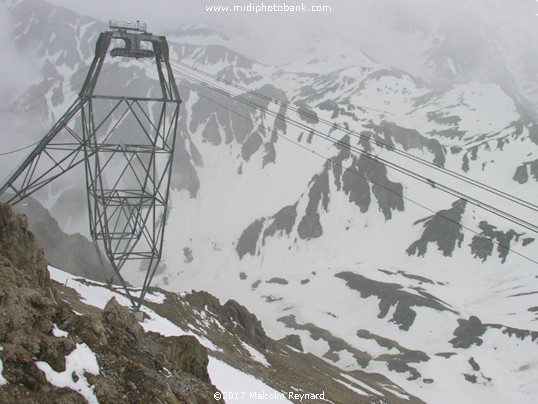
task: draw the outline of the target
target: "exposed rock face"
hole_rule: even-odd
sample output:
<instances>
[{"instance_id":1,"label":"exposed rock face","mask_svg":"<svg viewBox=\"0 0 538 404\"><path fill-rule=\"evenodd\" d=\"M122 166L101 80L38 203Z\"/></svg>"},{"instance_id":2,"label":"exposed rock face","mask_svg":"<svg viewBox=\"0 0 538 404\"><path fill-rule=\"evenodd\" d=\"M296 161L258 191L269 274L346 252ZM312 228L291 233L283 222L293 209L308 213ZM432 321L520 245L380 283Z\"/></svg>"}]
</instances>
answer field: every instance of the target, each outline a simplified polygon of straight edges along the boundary
<instances>
[{"instance_id":1,"label":"exposed rock face","mask_svg":"<svg viewBox=\"0 0 538 404\"><path fill-rule=\"evenodd\" d=\"M99 281L104 281L113 277L113 271L106 259L100 260L92 243L87 238L80 234L67 234L61 230L58 223L44 207L34 199L30 197L25 199L24 203L17 204L13 209L17 212L28 216L28 226L36 238L40 246L45 250L47 261L52 265L63 269L77 275ZM79 206L77 203L72 206Z\"/></svg>"},{"instance_id":2,"label":"exposed rock face","mask_svg":"<svg viewBox=\"0 0 538 404\"><path fill-rule=\"evenodd\" d=\"M300 238L308 240L314 238L318 238L324 233L320 221L320 209L327 211L330 198L329 189L328 165L326 165L324 172L314 176L310 183L310 190L308 195L309 199L305 214L299 224L297 231Z\"/></svg>"},{"instance_id":3,"label":"exposed rock face","mask_svg":"<svg viewBox=\"0 0 538 404\"><path fill-rule=\"evenodd\" d=\"M425 256L429 243L436 243L440 251L442 251L444 256L452 256L456 246L460 247L463 240L461 221L466 205L466 201L460 199L452 204L450 209L439 211L435 215L416 221L415 225L423 223L424 230L420 239L414 242L406 251L409 255Z\"/></svg>"},{"instance_id":4,"label":"exposed rock face","mask_svg":"<svg viewBox=\"0 0 538 404\"><path fill-rule=\"evenodd\" d=\"M439 311L449 311L454 312L446 303L420 289L416 289L419 295L405 291L401 285L393 283L386 283L373 280L352 272L341 272L334 276L344 280L350 289L358 291L363 299L372 296L376 296L379 300L379 313L378 318L384 318L388 314L391 307L396 306L395 310L390 321L398 324L400 329L407 331L413 324L416 317L416 311L412 309L415 307L424 307Z\"/></svg>"},{"instance_id":5,"label":"exposed rock face","mask_svg":"<svg viewBox=\"0 0 538 404\"><path fill-rule=\"evenodd\" d=\"M416 368L409 365L411 363L425 362L430 359L428 355L421 351L407 349L395 341L374 334L366 330L360 330L356 332L359 338L370 339L376 341L381 346L396 350L399 352L395 354L384 354L380 355L375 358L376 361L386 361L388 367L400 373L408 372L409 374L408 380L415 380L422 376Z\"/></svg>"},{"instance_id":6,"label":"exposed rock face","mask_svg":"<svg viewBox=\"0 0 538 404\"><path fill-rule=\"evenodd\" d=\"M469 348L474 345L480 346L483 342L482 338L488 329L494 329L501 330L503 334L507 334L511 337L514 336L522 341L528 338L533 341L538 341L538 332L513 328L498 324L484 324L477 316L471 316L468 320L464 319L458 319L458 326L454 332L455 338L449 341L455 348Z\"/></svg>"},{"instance_id":7,"label":"exposed rock face","mask_svg":"<svg viewBox=\"0 0 538 404\"><path fill-rule=\"evenodd\" d=\"M406 151L414 149L422 151L427 150L433 154L433 163L439 166L444 166L445 162L445 153L442 146L438 140L426 137L422 135L417 131L413 129L408 129L397 125L391 122L384 121L379 125L370 124L366 126L384 139L381 141L391 147L395 147L397 143ZM459 120L459 117L448 117L449 122L453 118ZM430 118L430 114L428 114L428 118ZM445 123L445 121L440 122Z\"/></svg>"},{"instance_id":8,"label":"exposed rock face","mask_svg":"<svg viewBox=\"0 0 538 404\"><path fill-rule=\"evenodd\" d=\"M300 330L309 332L314 340L324 340L329 346L329 350L322 356L325 358L337 362L340 358L340 354L346 351L352 355L359 365L363 367L367 366L372 358L369 354L353 347L342 339L334 336L329 330L318 327L312 323L302 324L298 323L294 314L277 319L291 329Z\"/></svg>"},{"instance_id":9,"label":"exposed rock face","mask_svg":"<svg viewBox=\"0 0 538 404\"><path fill-rule=\"evenodd\" d=\"M0 344L1 348L0 357L3 362L3 375L9 384L0 391L0 402L16 402L29 391L37 391L36 400L48 391L40 388L46 385L45 375L34 365L36 360L47 361L55 371L65 370L64 355L75 347L74 341L52 337L53 319L63 314L62 306L57 303L51 284L43 251L39 248L33 235L29 232L27 219L23 216L15 216L7 205L0 204ZM69 400L63 391L58 393L59 400Z\"/></svg>"},{"instance_id":10,"label":"exposed rock face","mask_svg":"<svg viewBox=\"0 0 538 404\"><path fill-rule=\"evenodd\" d=\"M223 307L227 316L232 322L236 322L240 325L242 330L246 333L247 340L252 342L254 346L264 349L267 347L267 338L264 330L259 320L243 306L233 300L230 300L225 303Z\"/></svg>"},{"instance_id":11,"label":"exposed rock face","mask_svg":"<svg viewBox=\"0 0 538 404\"><path fill-rule=\"evenodd\" d=\"M247 254L255 255L258 239L261 233L263 227L264 219L260 220L257 220L247 227L247 228L240 237L236 247L236 250L240 258L241 258Z\"/></svg>"},{"instance_id":12,"label":"exposed rock face","mask_svg":"<svg viewBox=\"0 0 538 404\"><path fill-rule=\"evenodd\" d=\"M66 357L83 344L95 355L99 368L98 374L84 374L99 402L134 402L197 403L214 402L213 395L216 389L211 383L207 370L208 358L206 349L192 336L164 337L155 333L146 333L127 308L119 305L115 299L110 300L101 314L78 316L63 300L59 298L49 277L46 259L33 234L29 231L26 217L14 214L9 206L0 203L0 351L0 358L3 364L2 374L8 383L0 388L0 403L30 402L85 403L84 397L72 389L53 387L37 362L49 364L54 372L66 372ZM73 373L71 377L75 382L79 376Z\"/></svg>"},{"instance_id":13,"label":"exposed rock face","mask_svg":"<svg viewBox=\"0 0 538 404\"><path fill-rule=\"evenodd\" d=\"M301 339L306 337L292 334L279 341L267 337L258 319L235 301L229 301L222 305L217 298L206 292L198 291L180 295L160 290L166 297L165 303L148 303L148 307L182 328L187 329L190 325L197 324L196 333L211 341L219 349L210 351L211 356L223 361L263 381L276 390L282 392L298 389L304 391L326 391L325 400L336 403L391 403L404 402L408 403L421 402L413 397L408 400L399 398L388 390L392 389L407 394L389 380L378 374L348 372L348 374L384 393L386 397L377 396L366 390L364 396L349 389L339 381L351 380L343 376L342 370L309 353L304 354L299 352L303 350ZM304 330L330 343L333 348L327 352L326 359L335 358L341 353L347 355L345 342L331 335L329 331L322 329L311 324L299 324L293 319L284 319L293 328ZM408 350L410 354L400 355L402 360L412 360L418 357ZM261 362L252 355L252 348L258 351L258 356L263 356L266 360ZM391 386L386 391L384 386ZM357 385L352 387L361 388Z\"/></svg>"},{"instance_id":14,"label":"exposed rock face","mask_svg":"<svg viewBox=\"0 0 538 404\"><path fill-rule=\"evenodd\" d=\"M538 160L526 162L517 167L517 168L512 179L520 184L524 184L528 182L529 178L529 170L531 175L534 180L538 181Z\"/></svg>"},{"instance_id":15,"label":"exposed rock face","mask_svg":"<svg viewBox=\"0 0 538 404\"><path fill-rule=\"evenodd\" d=\"M296 334L290 334L288 335L287 335L283 338L280 341L289 346L301 352L304 352L300 336Z\"/></svg>"},{"instance_id":16,"label":"exposed rock face","mask_svg":"<svg viewBox=\"0 0 538 404\"><path fill-rule=\"evenodd\" d=\"M240 259L247 255L259 255L262 248L268 238L286 236L291 239L294 232L302 240L310 240L319 238L323 235L322 216L330 212L331 192L331 185L334 181L337 192L342 192L349 197L349 202L359 206L361 214L368 212L373 201L377 203L379 210L387 221L392 219L394 211L404 211L403 185L389 180L386 166L369 156L356 157L351 151L350 135L345 135L335 146L339 150L338 154L325 163L321 172L314 175L308 185L308 191L300 197L308 200L304 213L298 210L299 201L292 205L284 207L273 216L257 219L244 230L238 240L236 250ZM369 142L363 140L361 146L365 151L372 152Z\"/></svg>"},{"instance_id":17,"label":"exposed rock face","mask_svg":"<svg viewBox=\"0 0 538 404\"><path fill-rule=\"evenodd\" d=\"M192 305L206 307L212 313L219 318L224 327L234 332L238 338L263 351L268 347L269 341L261 323L254 314L250 313L245 307L234 300L229 300L222 306L218 299L206 292L201 291L189 294L184 298Z\"/></svg>"},{"instance_id":18,"label":"exposed rock face","mask_svg":"<svg viewBox=\"0 0 538 404\"><path fill-rule=\"evenodd\" d=\"M514 240L517 242L522 235L517 233L513 229L506 232L497 229L496 226L490 225L487 221L483 221L478 224L482 234L474 236L470 245L472 253L476 258L480 258L482 262L486 261L488 257L492 256L495 243L499 258L501 258L503 263L506 261L511 245ZM526 239L527 244L533 241L533 239Z\"/></svg>"},{"instance_id":19,"label":"exposed rock face","mask_svg":"<svg viewBox=\"0 0 538 404\"><path fill-rule=\"evenodd\" d=\"M283 234L284 233L288 235L290 234L295 224L297 214L296 210L297 206L295 205L291 205L283 208L275 215L271 218L272 222L265 230L263 236L263 244L267 237L271 237L278 233Z\"/></svg>"}]
</instances>

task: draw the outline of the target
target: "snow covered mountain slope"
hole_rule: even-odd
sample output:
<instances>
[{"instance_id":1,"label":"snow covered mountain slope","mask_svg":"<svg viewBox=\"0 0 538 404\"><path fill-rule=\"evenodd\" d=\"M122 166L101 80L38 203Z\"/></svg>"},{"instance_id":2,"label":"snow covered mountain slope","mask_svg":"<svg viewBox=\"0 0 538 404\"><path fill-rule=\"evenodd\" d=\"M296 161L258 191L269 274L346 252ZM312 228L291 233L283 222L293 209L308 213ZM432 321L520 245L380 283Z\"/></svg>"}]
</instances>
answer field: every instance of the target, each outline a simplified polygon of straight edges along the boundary
<instances>
[{"instance_id":1,"label":"snow covered mountain slope","mask_svg":"<svg viewBox=\"0 0 538 404\"><path fill-rule=\"evenodd\" d=\"M536 2L529 0L516 0L510 3L500 0L456 0L452 2L431 2L427 3L415 0L404 0L395 4L389 1L375 2L373 6L378 22L389 33L383 32L387 41L402 42L402 51L389 44L385 47L369 48L374 56L381 60L408 70L414 74L439 84L466 83L473 81L497 83L535 112L537 107L536 53L538 44L533 39L536 35L536 16L538 9ZM362 40L368 45L368 37Z\"/></svg>"},{"instance_id":2,"label":"snow covered mountain slope","mask_svg":"<svg viewBox=\"0 0 538 404\"><path fill-rule=\"evenodd\" d=\"M268 399L276 403L305 401L342 403L353 402L420 402L381 375L347 373L311 355L304 354L297 336L279 342L268 338L256 317L235 301L228 301L223 305L206 291L180 295L153 288L148 294L147 306L142 309L143 320L139 324L127 307L130 303L124 292L111 285L77 277L53 267L47 267L45 256L31 233L25 216L15 215L8 205L0 203L0 261L2 323L0 327L0 367L1 379L0 398L1 402L52 401L82 402L81 396L89 403L108 403L123 399L132 402L152 400L168 402L252 402L258 399ZM137 294L139 290L131 289L130 293Z\"/></svg>"},{"instance_id":3,"label":"snow covered mountain slope","mask_svg":"<svg viewBox=\"0 0 538 404\"><path fill-rule=\"evenodd\" d=\"M408 395L400 388L379 375L349 374L314 357L301 353L302 347L290 341L275 341L267 337L259 321L243 307L232 300L222 306L217 299L205 292L197 292L179 295L154 288L148 297L148 305L142 309L145 319L141 324L146 332L153 332L166 336L190 335L196 337L209 352L209 376L227 401L252 402L252 394L266 394L276 398L270 402L291 402L289 393L318 394L325 392L325 398L330 402L369 402L373 400L393 402L397 401L416 402L415 398ZM129 302L121 291L103 284L76 277L50 266L51 278L58 282L63 297L74 305L75 309L81 313L92 312L91 306L103 309L108 301L114 297L120 304L128 306ZM232 392L237 392L238 396L227 396Z\"/></svg>"},{"instance_id":4,"label":"snow covered mountain slope","mask_svg":"<svg viewBox=\"0 0 538 404\"><path fill-rule=\"evenodd\" d=\"M173 194L162 265L154 282L164 289L176 291L206 290L222 300L234 299L254 312L272 338L278 339L297 334L304 349L353 374L374 372L382 374L426 402L531 402L538 393L536 335L537 257L534 231L501 218L473 203L472 197L536 224L537 212L454 177L462 175L529 202L536 200L538 125L516 79L510 86L494 77L474 74L448 75L442 85L429 83L406 71L377 62L347 44L332 40L306 48L282 65L263 64L237 53L223 31L193 26L177 30L170 39L171 55L183 102L173 182ZM84 231L84 219L66 207L83 204L84 190L72 180L60 181L40 197L67 231ZM57 83L52 79L33 86L12 108L23 108L29 100L42 94L42 102L33 117L51 124L68 102L50 97ZM112 72L123 72L114 91L138 85L134 77L155 78L149 62L128 62ZM92 34L71 29L78 46L65 45L81 64L89 62ZM42 50L44 74L51 65L59 72L69 63L56 59L45 42L35 50ZM11 8L21 27L42 26L20 7L33 1L26 0ZM125 275L135 285L143 275L134 270ZM467 195L444 193L441 184ZM80 26L78 16L70 14L72 28ZM34 31L27 29L17 32L21 39ZM501 68L512 73L511 66L500 60ZM419 173L424 182L409 177L410 173ZM54 23L44 37L53 37ZM446 58L437 65L439 69L449 63ZM394 152L394 148L416 157ZM76 91L74 82L65 85Z\"/></svg>"}]
</instances>

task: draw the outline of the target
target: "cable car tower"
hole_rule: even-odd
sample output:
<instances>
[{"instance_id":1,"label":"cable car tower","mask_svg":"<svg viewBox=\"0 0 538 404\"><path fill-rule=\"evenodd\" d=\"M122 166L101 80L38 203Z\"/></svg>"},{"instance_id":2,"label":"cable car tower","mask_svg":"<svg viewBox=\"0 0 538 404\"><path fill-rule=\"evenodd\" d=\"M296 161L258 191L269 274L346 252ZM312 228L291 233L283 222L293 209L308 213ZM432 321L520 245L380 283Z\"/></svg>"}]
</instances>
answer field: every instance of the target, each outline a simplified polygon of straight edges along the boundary
<instances>
[{"instance_id":1,"label":"cable car tower","mask_svg":"<svg viewBox=\"0 0 538 404\"><path fill-rule=\"evenodd\" d=\"M174 149L181 100L169 61L169 48L165 37L147 33L147 24L111 21L109 30L100 34L96 44L94 57L78 97L63 115L0 189L0 194L9 193L9 202L15 204L46 186L52 181L80 164L84 164L89 213L90 231L94 243L103 251L124 288L135 311L139 311L161 258ZM117 94L98 94L96 88L108 51L112 57L155 59L159 84L154 96L137 97ZM139 298L132 296L120 271L128 261L138 262L145 275ZM122 46L109 50L111 45L119 42Z\"/></svg>"}]
</instances>

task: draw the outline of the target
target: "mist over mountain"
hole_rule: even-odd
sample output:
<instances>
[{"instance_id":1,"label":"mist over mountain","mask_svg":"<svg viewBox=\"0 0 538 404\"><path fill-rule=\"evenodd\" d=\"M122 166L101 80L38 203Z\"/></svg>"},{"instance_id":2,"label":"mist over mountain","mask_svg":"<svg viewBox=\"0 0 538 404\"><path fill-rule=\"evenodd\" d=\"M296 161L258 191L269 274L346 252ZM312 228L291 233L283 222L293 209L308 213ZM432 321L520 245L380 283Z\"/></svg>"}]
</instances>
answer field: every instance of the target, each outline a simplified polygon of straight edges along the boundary
<instances>
[{"instance_id":1,"label":"mist over mountain","mask_svg":"<svg viewBox=\"0 0 538 404\"><path fill-rule=\"evenodd\" d=\"M303 349L348 372L382 374L411 395L427 402L532 402L538 393L536 303L538 289L536 243L536 183L538 179L538 106L536 1L410 1L335 2L332 13L321 17L275 15L214 17L189 5L175 26L170 16L148 29L166 31L173 65L182 100L164 256L154 283L173 292L205 290L223 300L234 299L256 314L270 338L299 342ZM22 86L3 115L1 150L12 150L38 141L77 96L99 32L108 29L100 9L91 17L38 0L7 1L2 16L11 22L9 36L20 57L33 61L42 78ZM88 233L83 171L72 170L36 196L67 233ZM152 93L157 75L149 62L109 58L99 91ZM25 155L21 152L2 156L0 166L5 177ZM144 274L130 267L124 276L136 286ZM90 6L77 10L90 15Z\"/></svg>"}]
</instances>

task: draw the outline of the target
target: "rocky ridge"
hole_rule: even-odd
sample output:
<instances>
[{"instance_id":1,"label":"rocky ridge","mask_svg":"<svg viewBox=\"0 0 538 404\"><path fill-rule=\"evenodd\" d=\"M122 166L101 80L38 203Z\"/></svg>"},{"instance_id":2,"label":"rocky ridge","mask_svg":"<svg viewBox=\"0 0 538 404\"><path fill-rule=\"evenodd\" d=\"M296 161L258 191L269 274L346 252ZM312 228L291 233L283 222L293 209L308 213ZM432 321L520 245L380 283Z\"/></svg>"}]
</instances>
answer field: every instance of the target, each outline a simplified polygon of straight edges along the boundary
<instances>
[{"instance_id":1,"label":"rocky ridge","mask_svg":"<svg viewBox=\"0 0 538 404\"><path fill-rule=\"evenodd\" d=\"M46 257L29 230L26 216L14 215L8 205L0 204L0 314L0 356L3 366L2 376L7 382L0 390L0 402L36 403L41 402L74 403L87 401L76 391L84 392L84 378L91 387L86 396L88 401L111 402L205 403L214 401L213 395L217 390L211 383L207 370L208 357L206 349L193 336L164 337L155 333L146 333L127 308L119 305L115 299L110 300L102 312L79 315L60 296L48 273ZM69 356L80 348L93 355L98 365L97 370L82 372L74 371L66 376L75 388L57 388L46 375L63 373L71 369ZM52 372L43 372L47 365Z\"/></svg>"}]
</instances>

